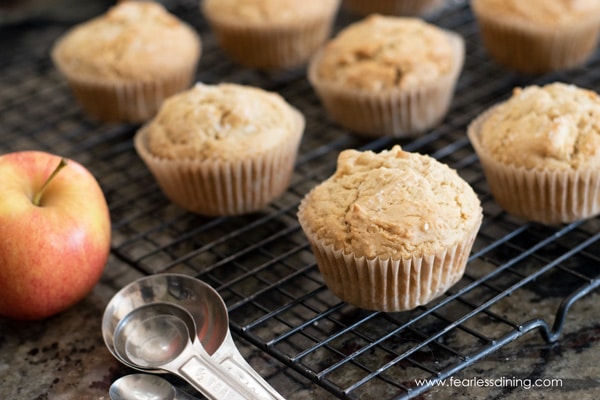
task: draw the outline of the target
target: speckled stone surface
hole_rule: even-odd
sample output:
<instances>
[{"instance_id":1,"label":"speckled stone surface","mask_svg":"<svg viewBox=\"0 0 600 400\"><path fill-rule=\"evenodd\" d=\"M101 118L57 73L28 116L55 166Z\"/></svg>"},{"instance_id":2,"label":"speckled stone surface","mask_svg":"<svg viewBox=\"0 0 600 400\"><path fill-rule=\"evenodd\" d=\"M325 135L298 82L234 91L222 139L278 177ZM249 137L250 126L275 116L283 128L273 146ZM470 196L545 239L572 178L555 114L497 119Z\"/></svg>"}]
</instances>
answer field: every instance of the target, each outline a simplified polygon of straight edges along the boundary
<instances>
[{"instance_id":1,"label":"speckled stone surface","mask_svg":"<svg viewBox=\"0 0 600 400\"><path fill-rule=\"evenodd\" d=\"M123 365L112 356L104 344L101 332L101 321L105 306L113 295L122 287L142 275L110 258L102 279L88 296L75 306L60 314L41 321L16 321L0 318L0 399L5 400L76 400L109 400L108 390L112 382L124 375L138 372ZM321 388L309 382L255 348L234 338L241 353L256 370L287 399L322 399L335 398ZM177 378L166 376L170 381L189 393L194 393L192 389ZM200 400L204 397L197 395Z\"/></svg>"},{"instance_id":2,"label":"speckled stone surface","mask_svg":"<svg viewBox=\"0 0 600 400\"><path fill-rule=\"evenodd\" d=\"M597 306L600 299L600 294L592 293L575 304L571 310L559 340L552 344L546 343L536 331L532 331L472 366L453 376L468 386L433 388L422 399L445 399L445 398L502 400L539 399L567 399L590 400L600 398L600 324L597 317ZM490 381L489 386L476 387L475 378L491 380L500 384L497 388ZM540 384L554 387L527 387L528 382L532 385L537 380L541 380Z\"/></svg>"},{"instance_id":3,"label":"speckled stone surface","mask_svg":"<svg viewBox=\"0 0 600 400\"><path fill-rule=\"evenodd\" d=\"M66 400L109 399L108 391L112 382L124 375L136 372L123 365L110 354L102 339L101 322L105 306L117 290L142 275L116 258L111 258L101 280L91 293L78 304L61 314L42 321L20 322L0 318L0 400ZM560 400L564 399L591 400L600 399L600 321L598 317L599 289L574 303L570 310L558 341L548 344L536 330L524 333L521 337L453 375L461 385L435 387L417 398L421 400L454 399L512 400L529 399ZM14 149L42 145L41 136L45 137L54 149L63 150L73 142L86 149L105 137L116 142L120 135L107 127L98 128L86 120L70 120L74 113L71 101L66 102L67 89L61 86L48 61L48 43L63 27L44 29L42 22L20 30L28 46L15 46L10 73L0 74L0 93L12 94L6 102L9 112L1 114L0 149ZM249 364L288 400L337 399L334 395L257 348L234 335L234 340ZM544 279L552 283L534 291L529 286L513 293L492 307L495 314L520 322L539 317L552 325L558 303L571 291L560 279L554 281L550 275ZM143 241L139 247L132 247L130 256L134 259L142 258L151 272L173 261L174 254L168 257ZM473 379L490 380L561 379L562 387L525 389L522 385L486 386L474 387ZM511 327L480 314L463 324L494 339L503 336ZM474 344L479 345L475 336L455 329L439 341L462 354L471 354ZM115 246L129 242L129 234L136 236L143 230L154 229L154 220L142 218L112 235ZM122 206L121 198L138 197L117 172L104 182L125 190L112 193L117 208ZM316 351L302 361L320 372L337 360L328 352ZM350 363L348 368L330 374L340 382L351 384L364 376L364 371ZM390 379L410 386L415 369L402 364L387 375ZM365 340L345 340L350 335L341 337L342 344L335 348L343 354L350 354L365 346ZM444 317L451 321L473 309L455 302L444 308ZM365 351L363 363L379 366L388 359L372 361L380 356L394 357L383 351ZM478 306L490 294L484 290L476 290L463 296ZM325 336L337 333L335 324L323 319L317 333ZM474 279L494 271L481 269L488 264L479 261L469 268ZM596 276L598 249L589 249L589 275ZM222 261L214 253L198 254L197 264L208 264ZM439 360L427 348L415 355L431 365ZM382 400L384 396L374 391L365 390L359 400ZM513 284L514 275L502 275L493 283L508 286ZM198 242L189 241L174 249L182 253L191 251ZM156 245L170 249L169 238L162 240L155 231L150 239L158 241ZM281 347L294 355L305 349L292 347L294 343L284 342ZM298 262L303 268L314 261L307 250ZM192 394L191 388L175 377L165 376L173 383ZM29 132L20 124L24 118L38 119ZM402 333L394 336L394 345L401 349L406 337ZM487 236L493 237L505 227L487 226ZM39 115L45 105L64 114ZM585 227L593 235L600 231L600 221ZM102 151L121 152L126 147L122 142ZM379 326L369 325L368 335L380 335ZM318 300L326 304L336 304L322 298L333 294L320 292ZM266 324L264 329L285 328L284 324ZM297 292L300 297L312 289L301 286ZM347 321L354 322L356 310L350 309ZM150 197L142 203L150 203L154 211L156 197ZM565 248L573 248L580 236L576 236ZM307 319L303 315L292 315L303 323ZM145 209L141 206L130 211L135 214ZM478 94L468 86L470 98ZM119 222L123 215L114 213L115 221ZM262 255L252 265L263 264ZM194 224L185 221L185 232ZM10 60L0 57L0 66ZM509 257L513 252L501 248L509 253L498 257ZM491 89L489 85L481 88L482 93ZM475 27L465 31L474 36ZM493 79L510 79L492 74ZM285 242L284 251L288 251L290 243ZM171 215L163 210L158 216ZM438 324L442 319L429 318ZM343 315L338 315L340 321L346 321ZM444 329L441 324L431 329ZM21 77L18 87L13 85ZM311 121L317 126L321 120ZM461 125L466 115L461 114ZM274 337L270 331L266 338Z\"/></svg>"},{"instance_id":4,"label":"speckled stone surface","mask_svg":"<svg viewBox=\"0 0 600 400\"><path fill-rule=\"evenodd\" d=\"M0 399L20 400L71 399L109 399L108 390L111 383L121 376L136 372L120 364L105 347L101 333L101 320L105 306L118 289L141 275L111 259L101 280L89 296L72 308L61 314L42 321L29 322L0 319ZM536 331L529 332L517 340L455 375L455 380L461 380L461 387L435 387L419 398L428 400L453 398L460 399L563 399L592 400L600 398L600 324L597 318L597 305L600 300L600 294L594 292L575 303L569 314L562 334L558 342L548 345ZM335 399L333 395L305 379L250 345L234 337L240 351L253 367L288 400ZM562 388L525 388L521 385L499 387L493 386L476 387L474 382L476 378L492 380L531 379L562 379ZM176 378L167 378L191 394L193 390ZM518 296L510 301L520 303Z\"/></svg>"}]
</instances>

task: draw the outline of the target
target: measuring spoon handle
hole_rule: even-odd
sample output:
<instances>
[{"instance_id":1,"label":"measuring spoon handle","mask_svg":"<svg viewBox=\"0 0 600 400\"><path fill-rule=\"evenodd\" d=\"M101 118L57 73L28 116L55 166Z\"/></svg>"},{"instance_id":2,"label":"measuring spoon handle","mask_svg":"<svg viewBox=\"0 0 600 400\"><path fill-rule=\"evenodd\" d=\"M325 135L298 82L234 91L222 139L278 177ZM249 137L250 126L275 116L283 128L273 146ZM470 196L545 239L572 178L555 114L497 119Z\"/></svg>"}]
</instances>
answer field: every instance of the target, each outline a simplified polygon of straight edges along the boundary
<instances>
[{"instance_id":1,"label":"measuring spoon handle","mask_svg":"<svg viewBox=\"0 0 600 400\"><path fill-rule=\"evenodd\" d=\"M246 393L250 393L251 399L262 400L286 400L274 388L267 383L262 376L251 367L239 351L229 331L224 340L216 352L210 356L213 361L221 366L223 370L236 381L237 384L244 387Z\"/></svg>"},{"instance_id":2,"label":"measuring spoon handle","mask_svg":"<svg viewBox=\"0 0 600 400\"><path fill-rule=\"evenodd\" d=\"M245 361L241 355L236 351L237 354L232 354L228 357L224 358L219 361L222 367L241 385L245 386L253 395L252 399L269 400L286 400L271 386Z\"/></svg>"},{"instance_id":3,"label":"measuring spoon handle","mask_svg":"<svg viewBox=\"0 0 600 400\"><path fill-rule=\"evenodd\" d=\"M180 365L175 372L210 400L248 400L252 398L241 393L226 375L218 369L215 369L210 363L198 356L193 355Z\"/></svg>"}]
</instances>

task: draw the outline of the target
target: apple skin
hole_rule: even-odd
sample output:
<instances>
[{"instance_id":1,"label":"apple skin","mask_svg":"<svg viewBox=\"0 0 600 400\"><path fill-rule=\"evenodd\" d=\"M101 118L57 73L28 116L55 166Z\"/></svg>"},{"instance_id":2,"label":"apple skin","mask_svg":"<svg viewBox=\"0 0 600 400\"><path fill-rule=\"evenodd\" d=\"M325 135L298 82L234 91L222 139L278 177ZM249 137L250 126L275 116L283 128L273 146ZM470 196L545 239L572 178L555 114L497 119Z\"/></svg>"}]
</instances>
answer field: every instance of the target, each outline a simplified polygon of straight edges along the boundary
<instances>
[{"instance_id":1,"label":"apple skin","mask_svg":"<svg viewBox=\"0 0 600 400\"><path fill-rule=\"evenodd\" d=\"M67 165L58 172L46 187L38 207L33 201L35 195L59 164L62 157L41 151L23 151L0 155L0 316L22 320L38 320L60 313L78 302L90 292L99 280L106 264L110 250L111 230L109 211L105 197L96 179L85 167L73 160L67 160Z\"/></svg>"}]
</instances>

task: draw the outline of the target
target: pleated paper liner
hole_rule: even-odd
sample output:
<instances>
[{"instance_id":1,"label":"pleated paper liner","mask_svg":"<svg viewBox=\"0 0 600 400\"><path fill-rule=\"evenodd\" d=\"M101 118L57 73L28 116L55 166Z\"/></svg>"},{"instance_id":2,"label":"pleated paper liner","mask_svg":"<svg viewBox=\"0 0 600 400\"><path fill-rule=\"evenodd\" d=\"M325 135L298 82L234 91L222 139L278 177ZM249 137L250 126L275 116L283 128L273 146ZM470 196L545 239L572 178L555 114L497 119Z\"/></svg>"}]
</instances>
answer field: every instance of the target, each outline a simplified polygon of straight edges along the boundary
<instances>
[{"instance_id":1,"label":"pleated paper liner","mask_svg":"<svg viewBox=\"0 0 600 400\"><path fill-rule=\"evenodd\" d=\"M439 9L443 4L445 0L343 0L345 8L351 12L359 15L366 16L375 13L386 15L407 16L421 16Z\"/></svg>"},{"instance_id":2,"label":"pleated paper liner","mask_svg":"<svg viewBox=\"0 0 600 400\"><path fill-rule=\"evenodd\" d=\"M84 111L91 116L101 121L108 122L120 122L141 123L147 121L155 115L164 99L191 86L201 54L201 43L199 42L198 54L193 56L187 54L185 59L178 60L180 67L173 72L149 79L116 79L100 77L94 78L79 75L77 70L65 64L58 52L59 44L55 45L51 53L52 60L67 82L74 96Z\"/></svg>"},{"instance_id":3,"label":"pleated paper liner","mask_svg":"<svg viewBox=\"0 0 600 400\"><path fill-rule=\"evenodd\" d=\"M189 211L199 214L209 216L240 215L260 210L287 190L291 179L304 126L304 119L298 113L296 117L298 121L296 130L269 151L254 155L250 150L247 154L240 154L240 159L231 161L214 159L198 160L172 160L156 157L148 150L147 141L148 126L142 127L134 139L135 149L152 173L164 194L176 204Z\"/></svg>"},{"instance_id":4,"label":"pleated paper liner","mask_svg":"<svg viewBox=\"0 0 600 400\"><path fill-rule=\"evenodd\" d=\"M338 84L332 83L318 76L317 71L319 60L324 49L320 50L309 63L308 78L323 104L330 118L359 136L374 137L386 136L401 137L415 136L426 131L441 122L447 113L454 94L454 88L464 62L464 42L462 38L448 31L448 36L455 55L454 69L436 81L426 83L416 88L394 88L377 92L371 92L349 88Z\"/></svg>"},{"instance_id":5,"label":"pleated paper liner","mask_svg":"<svg viewBox=\"0 0 600 400\"><path fill-rule=\"evenodd\" d=\"M119 122L142 123L152 118L157 112L163 100L170 96L190 87L194 79L195 67L176 76L166 78L159 80L146 82L142 81L136 82L115 81L111 82L87 80L71 76L66 77L73 94L84 111L91 116L105 122Z\"/></svg>"},{"instance_id":6,"label":"pleated paper liner","mask_svg":"<svg viewBox=\"0 0 600 400\"><path fill-rule=\"evenodd\" d=\"M591 15L583 20L577 20L567 26L541 26L532 22L514 21L500 18L496 15L489 13L483 7L477 7L475 2L473 8L480 30L483 43L490 57L503 66L521 73L532 74L538 74L561 70L569 69L585 63L593 53L597 47L600 30L600 15L596 16Z\"/></svg>"},{"instance_id":7,"label":"pleated paper liner","mask_svg":"<svg viewBox=\"0 0 600 400\"><path fill-rule=\"evenodd\" d=\"M332 30L335 14L338 9L337 5L330 13L313 20L298 20L286 25L279 24L271 25L267 23L260 25L239 22L207 15L220 45L231 59L246 67L259 69L272 70L291 68L307 63L309 59L329 37Z\"/></svg>"},{"instance_id":8,"label":"pleated paper liner","mask_svg":"<svg viewBox=\"0 0 600 400\"><path fill-rule=\"evenodd\" d=\"M346 253L321 239L310 228L303 216L302 205L298 214L300 223L309 241L320 271L328 288L342 300L359 308L389 312L393 312L409 310L428 303L441 295L460 280L464 273L468 258L481 223L481 218L475 225L460 241L433 254L400 259L378 258L369 259Z\"/></svg>"},{"instance_id":9,"label":"pleated paper liner","mask_svg":"<svg viewBox=\"0 0 600 400\"><path fill-rule=\"evenodd\" d=\"M553 170L543 168L531 169L502 163L494 159L490 153L482 146L480 138L482 124L494 111L496 105L478 117L468 126L468 136L480 160L490 190L496 202L505 210L519 217L544 224L568 223L598 215L600 211L600 171L596 168Z\"/></svg>"}]
</instances>

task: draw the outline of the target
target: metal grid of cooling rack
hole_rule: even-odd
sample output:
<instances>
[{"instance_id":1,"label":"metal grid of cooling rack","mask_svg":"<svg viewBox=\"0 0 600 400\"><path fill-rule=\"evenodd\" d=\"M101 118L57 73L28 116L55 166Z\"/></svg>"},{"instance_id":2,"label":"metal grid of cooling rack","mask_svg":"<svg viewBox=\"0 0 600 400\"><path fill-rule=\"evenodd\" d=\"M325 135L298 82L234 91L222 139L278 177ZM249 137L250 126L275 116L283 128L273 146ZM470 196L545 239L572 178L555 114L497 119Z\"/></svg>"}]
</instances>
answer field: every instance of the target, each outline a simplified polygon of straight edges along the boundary
<instances>
[{"instance_id":1,"label":"metal grid of cooling rack","mask_svg":"<svg viewBox=\"0 0 600 400\"><path fill-rule=\"evenodd\" d=\"M45 20L6 28L0 38L0 84L1 152L35 148L59 153L84 163L98 177L110 205L113 222L113 254L142 273L177 272L194 275L214 286L227 302L233 332L342 399L385 399L412 398L429 389L428 385L416 387L415 378L441 380L477 362L481 358L535 329L549 342L558 338L571 303L599 286L597 267L600 263L600 218L549 228L519 220L499 210L490 195L479 164L465 135L466 126L479 112L508 96L513 87L561 80L599 91L600 57L594 57L587 66L570 72L523 78L503 69L487 59L467 2L453 1L429 21L459 33L466 39L467 59L449 115L439 127L416 139L400 141L384 138L372 141L354 137L328 120L302 69L278 73L258 73L231 64L218 47L198 11L198 2L170 1L166 7L198 29L203 36L204 51L197 79L209 83L227 81L249 84L278 92L307 116L307 126L291 187L282 197L259 213L233 218L205 218L187 213L167 201L133 150L131 139L138 126L96 123L82 114L48 59L48 51L54 40L69 26ZM368 312L343 304L324 286L313 257L295 218L298 203L306 192L333 172L338 152L346 148L381 150L398 143L408 150L429 154L454 168L472 185L482 200L485 217L464 278L445 295L424 307L401 313ZM543 314L515 312L514 296L549 302ZM353 20L342 11L338 19L337 30Z\"/></svg>"}]
</instances>

